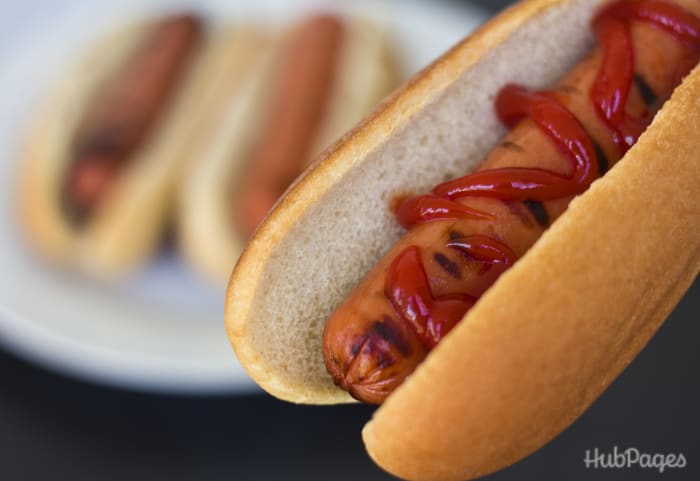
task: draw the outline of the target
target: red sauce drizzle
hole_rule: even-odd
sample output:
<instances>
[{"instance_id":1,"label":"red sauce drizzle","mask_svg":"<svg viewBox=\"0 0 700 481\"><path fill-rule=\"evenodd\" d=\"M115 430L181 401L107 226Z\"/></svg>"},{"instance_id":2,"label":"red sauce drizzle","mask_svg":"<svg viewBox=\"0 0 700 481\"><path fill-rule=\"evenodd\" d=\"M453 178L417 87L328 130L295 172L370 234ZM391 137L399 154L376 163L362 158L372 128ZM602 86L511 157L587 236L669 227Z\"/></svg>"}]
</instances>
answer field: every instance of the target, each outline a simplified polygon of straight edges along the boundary
<instances>
[{"instance_id":1,"label":"red sauce drizzle","mask_svg":"<svg viewBox=\"0 0 700 481\"><path fill-rule=\"evenodd\" d=\"M393 262L387 274L386 293L396 311L410 324L423 344L429 349L435 346L439 341L463 316L466 311L472 306L476 299L464 294L456 294L438 297L433 297L425 269L420 259L421 254L419 247L411 246L401 252Z\"/></svg>"},{"instance_id":2,"label":"red sauce drizzle","mask_svg":"<svg viewBox=\"0 0 700 481\"><path fill-rule=\"evenodd\" d=\"M494 108L500 120L509 128L528 116L571 162L574 171L568 176L538 168L511 167L480 171L437 185L430 194L407 198L399 204L396 213L398 222L407 229L429 221L457 219L494 220L491 214L462 205L455 200L464 197L486 197L510 201L548 201L577 195L585 191L600 174L592 140L575 116L559 102L553 92L530 92L521 86L507 85L498 94ZM622 155L632 146L653 117L648 111L639 117L630 116L625 110L634 75L634 53L629 25L630 20L645 22L674 36L678 41L695 50L700 50L700 20L675 5L656 0L623 0L601 10L593 20L593 30L603 52L601 66L590 92L590 97L598 116L611 133L614 142ZM410 324L426 348L431 349L464 315L477 299L460 293L434 297L418 246L410 246L398 254L389 267L385 285L385 294L399 315ZM458 250L470 258L483 263L480 276L497 264L504 271L517 260L512 250L498 239L484 235L473 235L449 241L447 247Z\"/></svg>"}]
</instances>

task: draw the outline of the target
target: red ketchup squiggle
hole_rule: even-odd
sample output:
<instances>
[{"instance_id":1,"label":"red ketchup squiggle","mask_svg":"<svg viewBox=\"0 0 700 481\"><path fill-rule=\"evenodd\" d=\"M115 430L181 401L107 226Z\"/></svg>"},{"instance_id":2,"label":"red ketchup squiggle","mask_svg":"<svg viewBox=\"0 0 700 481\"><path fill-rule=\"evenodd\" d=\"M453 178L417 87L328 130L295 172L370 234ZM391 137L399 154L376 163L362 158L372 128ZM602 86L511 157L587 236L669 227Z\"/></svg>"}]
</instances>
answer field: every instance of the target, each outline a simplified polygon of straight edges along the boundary
<instances>
[{"instance_id":1,"label":"red ketchup squiggle","mask_svg":"<svg viewBox=\"0 0 700 481\"><path fill-rule=\"evenodd\" d=\"M556 146L572 164L572 174L565 176L545 169L514 167L480 171L436 186L430 194L407 198L398 205L396 212L398 222L407 229L432 221L461 219L494 220L491 214L461 204L455 200L465 197L487 197L513 202L533 201L542 202L574 196L583 193L600 174L593 141L576 117L559 102L554 92L530 92L520 85L506 85L498 94L494 107L500 120L509 128L528 117ZM603 52L602 63L590 92L590 99L598 116L611 133L613 141L622 155L632 146L651 120L652 114L646 111L639 117L631 116L625 110L634 75L634 54L629 24L631 20L645 22L672 35L681 43L695 50L700 49L700 20L676 6L657 0L619 1L602 10L593 20L593 30ZM461 319L478 299L462 293L434 297L418 246L410 246L399 253L389 266L385 286L385 294L398 314L409 324L427 349L431 349ZM518 259L513 251L500 240L484 235L472 235L449 241L446 245L483 264L479 276L499 264L504 271Z\"/></svg>"},{"instance_id":2,"label":"red ketchup squiggle","mask_svg":"<svg viewBox=\"0 0 700 481\"><path fill-rule=\"evenodd\" d=\"M593 30L603 52L602 64L591 91L591 99L598 115L612 133L614 142L623 154L632 146L651 120L649 113L637 118L628 115L624 109L631 87L634 74L634 54L629 24L630 19L648 23L670 34L679 42L696 51L700 48L700 21L693 15L672 4L656 0L624 1L615 3L601 11L593 20Z\"/></svg>"}]
</instances>

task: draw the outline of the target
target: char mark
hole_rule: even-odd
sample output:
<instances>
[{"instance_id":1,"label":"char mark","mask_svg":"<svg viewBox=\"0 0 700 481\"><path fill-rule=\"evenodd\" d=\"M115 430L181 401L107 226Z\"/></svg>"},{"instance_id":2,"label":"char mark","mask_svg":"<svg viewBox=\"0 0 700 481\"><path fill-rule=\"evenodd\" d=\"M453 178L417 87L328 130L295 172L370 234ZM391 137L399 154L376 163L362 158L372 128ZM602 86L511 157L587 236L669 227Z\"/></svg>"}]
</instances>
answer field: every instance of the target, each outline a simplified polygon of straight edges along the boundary
<instances>
[{"instance_id":1,"label":"char mark","mask_svg":"<svg viewBox=\"0 0 700 481\"><path fill-rule=\"evenodd\" d=\"M538 224L542 227L547 227L549 224L549 216L542 202L529 200L525 200L524 204Z\"/></svg>"},{"instance_id":2,"label":"char mark","mask_svg":"<svg viewBox=\"0 0 700 481\"><path fill-rule=\"evenodd\" d=\"M646 106L649 107L657 103L658 97L654 92L646 81L639 74L635 73L634 77L634 81Z\"/></svg>"},{"instance_id":3,"label":"char mark","mask_svg":"<svg viewBox=\"0 0 700 481\"><path fill-rule=\"evenodd\" d=\"M395 320L389 316L384 316L383 321L376 321L373 323L371 333L377 336L392 345L396 347L403 356L409 356L411 352L410 344L405 338Z\"/></svg>"},{"instance_id":4,"label":"char mark","mask_svg":"<svg viewBox=\"0 0 700 481\"><path fill-rule=\"evenodd\" d=\"M458 279L462 276L458 264L451 260L443 254L439 252L434 254L434 258L437 263L451 276L456 279Z\"/></svg>"},{"instance_id":5,"label":"char mark","mask_svg":"<svg viewBox=\"0 0 700 481\"><path fill-rule=\"evenodd\" d=\"M607 172L609 167L609 163L607 158L599 143L597 142L591 137L592 142L595 150L598 162L599 175L603 175Z\"/></svg>"},{"instance_id":6,"label":"char mark","mask_svg":"<svg viewBox=\"0 0 700 481\"><path fill-rule=\"evenodd\" d=\"M352 356L356 356L359 352L361 348L367 340L367 336L366 335L356 340L351 346L351 352Z\"/></svg>"},{"instance_id":7,"label":"char mark","mask_svg":"<svg viewBox=\"0 0 700 481\"><path fill-rule=\"evenodd\" d=\"M518 152L524 152L525 149L523 147L516 143L511 141L503 141L500 145L501 147Z\"/></svg>"},{"instance_id":8,"label":"char mark","mask_svg":"<svg viewBox=\"0 0 700 481\"><path fill-rule=\"evenodd\" d=\"M451 230L449 233L449 237L451 241L454 241L459 240L465 237L465 235L461 233L454 230Z\"/></svg>"}]
</instances>

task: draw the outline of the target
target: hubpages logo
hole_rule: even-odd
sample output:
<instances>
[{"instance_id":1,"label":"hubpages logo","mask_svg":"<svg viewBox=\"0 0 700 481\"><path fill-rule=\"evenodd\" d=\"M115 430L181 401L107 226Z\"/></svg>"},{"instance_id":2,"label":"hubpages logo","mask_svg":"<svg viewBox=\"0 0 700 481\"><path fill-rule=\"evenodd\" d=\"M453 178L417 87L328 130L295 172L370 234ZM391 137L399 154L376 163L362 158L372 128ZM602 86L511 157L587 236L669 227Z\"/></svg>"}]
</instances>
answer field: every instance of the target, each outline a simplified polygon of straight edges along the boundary
<instances>
[{"instance_id":1,"label":"hubpages logo","mask_svg":"<svg viewBox=\"0 0 700 481\"><path fill-rule=\"evenodd\" d=\"M650 469L655 469L662 473L667 469L683 468L687 465L687 461L685 457L682 453L645 453L636 448L632 447L623 450L614 445L612 452L605 452L595 448L592 450L586 450L584 461L586 468L601 469L630 468L637 466L641 468Z\"/></svg>"}]
</instances>

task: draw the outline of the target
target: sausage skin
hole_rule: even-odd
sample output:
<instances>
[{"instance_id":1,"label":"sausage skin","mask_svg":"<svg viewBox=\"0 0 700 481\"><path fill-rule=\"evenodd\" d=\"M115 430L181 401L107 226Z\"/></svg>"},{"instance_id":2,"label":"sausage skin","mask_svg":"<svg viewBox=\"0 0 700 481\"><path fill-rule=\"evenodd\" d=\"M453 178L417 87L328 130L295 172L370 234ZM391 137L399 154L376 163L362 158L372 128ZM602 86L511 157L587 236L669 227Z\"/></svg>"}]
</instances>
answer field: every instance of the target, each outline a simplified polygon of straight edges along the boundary
<instances>
[{"instance_id":1,"label":"sausage skin","mask_svg":"<svg viewBox=\"0 0 700 481\"><path fill-rule=\"evenodd\" d=\"M343 33L343 25L341 19L328 15L318 15L305 20L286 42L272 97L272 101L257 148L253 153L236 196L235 222L244 238L248 238L279 197L306 166L312 144L327 104L337 65L337 59Z\"/></svg>"},{"instance_id":2,"label":"sausage skin","mask_svg":"<svg viewBox=\"0 0 700 481\"><path fill-rule=\"evenodd\" d=\"M476 300L505 269L505 265L495 266L484 273L484 263L445 246L468 236L482 235L497 239L511 248L515 258L521 257L546 229L568 206L572 196L544 202L505 202L494 198L465 197L457 200L461 205L491 214L491 220L457 219L437 220L418 225L405 234L374 267L327 321L323 335L323 353L325 364L335 383L363 402L379 404L410 374L425 357L432 346L419 338L398 313L385 294L387 276L398 255L415 245L410 254L421 256L430 290L434 298L461 293ZM630 25L635 62L635 77L625 110L632 116L640 116L647 111L654 113L670 95L681 79L698 60L697 53L689 54L689 50L671 36L647 24L632 21ZM602 174L620 159L621 155L609 131L596 113L589 94L602 62L602 51L597 46L554 87L556 97L580 122L596 146L599 169ZM549 170L566 176L571 174L571 164L549 139L527 118L515 126L496 148L490 152L480 165L478 171L504 167L534 167ZM700 6L697 2L683 1L677 3L696 16L700 16Z\"/></svg>"}]
</instances>

